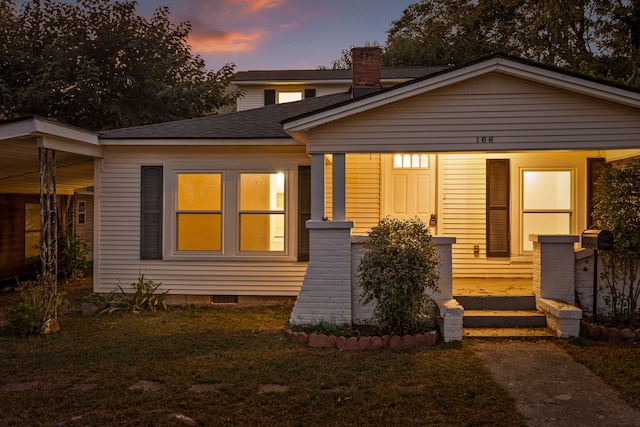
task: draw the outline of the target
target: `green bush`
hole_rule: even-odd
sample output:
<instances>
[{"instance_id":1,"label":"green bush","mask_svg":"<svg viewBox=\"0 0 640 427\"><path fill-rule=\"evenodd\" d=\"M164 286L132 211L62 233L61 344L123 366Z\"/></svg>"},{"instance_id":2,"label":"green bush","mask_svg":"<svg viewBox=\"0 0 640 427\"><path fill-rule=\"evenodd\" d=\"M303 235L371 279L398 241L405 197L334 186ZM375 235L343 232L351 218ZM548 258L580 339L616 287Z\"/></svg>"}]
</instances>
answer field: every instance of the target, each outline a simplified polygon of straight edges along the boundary
<instances>
[{"instance_id":1,"label":"green bush","mask_svg":"<svg viewBox=\"0 0 640 427\"><path fill-rule=\"evenodd\" d=\"M57 268L58 276L64 283L68 283L80 279L84 277L88 269L86 240L74 234L70 227L59 232L57 241L58 259L58 263Z\"/></svg>"},{"instance_id":2,"label":"green bush","mask_svg":"<svg viewBox=\"0 0 640 427\"><path fill-rule=\"evenodd\" d=\"M36 307L25 302L20 302L9 310L8 317L11 332L16 335L22 337L26 337L41 332L43 325L44 308L40 307Z\"/></svg>"},{"instance_id":3,"label":"green bush","mask_svg":"<svg viewBox=\"0 0 640 427\"><path fill-rule=\"evenodd\" d=\"M421 322L432 303L426 292L428 289L438 293L438 259L429 229L419 218L401 220L387 217L381 220L379 224L370 230L368 239L365 244L365 252L358 268L359 286L363 289L362 299L363 303L375 302L374 315L379 325L385 332L399 335L416 332Z\"/></svg>"},{"instance_id":4,"label":"green bush","mask_svg":"<svg viewBox=\"0 0 640 427\"><path fill-rule=\"evenodd\" d=\"M58 311L65 306L65 302L60 294L58 294L56 284L54 280L46 280L39 276L35 280L20 282L16 289L20 297L20 303L10 309L9 314L9 324L14 334L21 336L28 336L37 333L43 332L48 321L57 318Z\"/></svg>"},{"instance_id":5,"label":"green bush","mask_svg":"<svg viewBox=\"0 0 640 427\"><path fill-rule=\"evenodd\" d=\"M635 160L614 167L610 165L605 166L597 183L593 215L594 227L611 231L614 239L614 251L600 251L604 267L601 277L605 284L605 300L611 312L612 321L623 324L636 325L640 324L640 172L640 160Z\"/></svg>"}]
</instances>

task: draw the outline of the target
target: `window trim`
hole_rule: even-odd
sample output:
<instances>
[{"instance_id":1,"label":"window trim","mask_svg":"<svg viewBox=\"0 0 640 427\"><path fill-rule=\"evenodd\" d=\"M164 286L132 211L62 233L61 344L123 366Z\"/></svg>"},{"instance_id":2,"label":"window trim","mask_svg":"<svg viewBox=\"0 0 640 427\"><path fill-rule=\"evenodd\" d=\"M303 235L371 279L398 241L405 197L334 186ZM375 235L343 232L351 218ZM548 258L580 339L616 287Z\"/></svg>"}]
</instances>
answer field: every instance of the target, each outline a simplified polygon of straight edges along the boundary
<instances>
[{"instance_id":1,"label":"window trim","mask_svg":"<svg viewBox=\"0 0 640 427\"><path fill-rule=\"evenodd\" d=\"M254 160L250 161L209 161L187 162L182 161L166 163L164 168L165 196L164 209L166 213L163 231L165 236L163 245L164 259L173 260L200 260L204 259L217 260L272 260L295 261L297 252L296 230L297 224L297 162L274 160ZM282 171L285 175L285 250L276 252L239 251L239 181L240 173L275 173ZM222 173L222 242L221 251L177 251L177 190L176 185L178 173L218 173Z\"/></svg>"}]
</instances>

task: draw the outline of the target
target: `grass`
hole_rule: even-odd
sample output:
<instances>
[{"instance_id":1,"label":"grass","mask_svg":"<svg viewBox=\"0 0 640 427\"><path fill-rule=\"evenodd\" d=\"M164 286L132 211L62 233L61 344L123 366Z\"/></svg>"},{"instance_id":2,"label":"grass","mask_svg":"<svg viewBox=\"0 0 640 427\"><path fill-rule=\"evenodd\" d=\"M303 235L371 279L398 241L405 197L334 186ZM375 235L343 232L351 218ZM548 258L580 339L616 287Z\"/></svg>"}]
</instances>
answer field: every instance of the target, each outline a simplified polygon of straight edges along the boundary
<instances>
[{"instance_id":1,"label":"grass","mask_svg":"<svg viewBox=\"0 0 640 427\"><path fill-rule=\"evenodd\" d=\"M0 385L16 382L38 381L37 386L25 391L0 391L0 425L141 425L158 426L183 424L170 418L171 414L182 414L191 418L199 425L251 425L308 426L394 425L525 426L525 421L516 410L512 399L491 378L489 373L468 345L441 345L436 348L407 353L387 351L357 353L312 349L287 342L282 331L292 307L280 307L247 309L175 309L165 312L134 315L93 317L67 316L61 320L61 333L21 339L0 330ZM164 388L155 392L128 389L139 380L160 381ZM219 392L197 393L189 390L192 384L219 383ZM275 384L289 386L286 392L258 393L260 385ZM78 384L96 384L92 390L79 389Z\"/></svg>"},{"instance_id":2,"label":"grass","mask_svg":"<svg viewBox=\"0 0 640 427\"><path fill-rule=\"evenodd\" d=\"M603 342L596 342L585 339L576 339L563 342L563 346L576 361L583 364L610 385L617 390L621 398L634 407L640 409L640 344L615 344Z\"/></svg>"}]
</instances>

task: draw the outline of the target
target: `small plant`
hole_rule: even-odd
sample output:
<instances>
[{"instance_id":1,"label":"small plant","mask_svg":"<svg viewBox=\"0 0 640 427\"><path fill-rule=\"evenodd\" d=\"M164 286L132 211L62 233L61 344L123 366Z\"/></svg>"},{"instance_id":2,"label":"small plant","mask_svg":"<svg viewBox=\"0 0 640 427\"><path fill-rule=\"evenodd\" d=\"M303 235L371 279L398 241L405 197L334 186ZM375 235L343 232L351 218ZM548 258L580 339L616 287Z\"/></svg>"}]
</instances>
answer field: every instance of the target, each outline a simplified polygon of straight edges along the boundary
<instances>
[{"instance_id":1,"label":"small plant","mask_svg":"<svg viewBox=\"0 0 640 427\"><path fill-rule=\"evenodd\" d=\"M401 335L416 332L424 321L424 316L432 302L426 293L428 289L438 292L438 259L428 227L418 218L403 220L386 217L369 232L369 238L365 245L365 252L358 269L359 286L363 289L363 303L375 302L374 316L382 329L388 333Z\"/></svg>"},{"instance_id":2,"label":"small plant","mask_svg":"<svg viewBox=\"0 0 640 427\"><path fill-rule=\"evenodd\" d=\"M8 318L11 329L15 335L24 337L43 332L47 324L52 319L56 319L58 311L64 306L65 302L60 294L56 293L56 287L55 283L52 279L46 280L39 276L34 280L19 282L16 289L20 297L20 302L15 306L10 309Z\"/></svg>"},{"instance_id":3,"label":"small plant","mask_svg":"<svg viewBox=\"0 0 640 427\"><path fill-rule=\"evenodd\" d=\"M97 294L90 296L87 300L97 305L101 309L98 314L113 313L127 313L136 314L145 311L156 311L159 309L167 310L167 306L165 300L169 290L159 293L155 293L161 284L144 278L143 274L130 286L134 289L134 293L128 293L119 285L117 290L105 295Z\"/></svg>"},{"instance_id":4,"label":"small plant","mask_svg":"<svg viewBox=\"0 0 640 427\"><path fill-rule=\"evenodd\" d=\"M43 324L44 311L42 307L36 307L25 302L21 302L9 309L8 318L11 331L13 334L24 338L38 333L42 330Z\"/></svg>"}]
</instances>

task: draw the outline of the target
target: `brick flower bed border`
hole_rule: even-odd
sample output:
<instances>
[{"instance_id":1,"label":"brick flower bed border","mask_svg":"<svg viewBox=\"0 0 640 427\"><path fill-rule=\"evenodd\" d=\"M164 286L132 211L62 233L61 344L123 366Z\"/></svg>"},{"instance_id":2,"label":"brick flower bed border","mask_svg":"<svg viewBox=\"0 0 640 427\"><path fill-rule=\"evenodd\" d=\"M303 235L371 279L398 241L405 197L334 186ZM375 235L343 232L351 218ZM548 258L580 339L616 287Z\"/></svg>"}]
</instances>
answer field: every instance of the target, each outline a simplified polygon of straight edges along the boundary
<instances>
[{"instance_id":1,"label":"brick flower bed border","mask_svg":"<svg viewBox=\"0 0 640 427\"><path fill-rule=\"evenodd\" d=\"M312 348L337 348L341 350L352 351L368 351L386 348L397 351L407 351L427 347L435 346L438 341L438 331L432 331L415 335L393 336L388 335L367 337L350 337L302 332L298 332L287 329L285 332L288 340L294 343L302 345L306 345Z\"/></svg>"},{"instance_id":2,"label":"brick flower bed border","mask_svg":"<svg viewBox=\"0 0 640 427\"><path fill-rule=\"evenodd\" d=\"M581 335L594 340L614 342L633 342L637 343L640 342L640 329L635 329L627 328L621 329L614 327L608 327L604 325L599 325L590 323L584 320L581 320Z\"/></svg>"}]
</instances>

